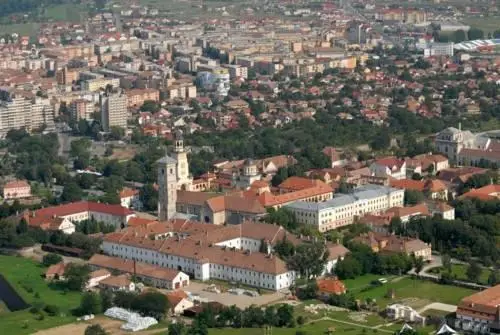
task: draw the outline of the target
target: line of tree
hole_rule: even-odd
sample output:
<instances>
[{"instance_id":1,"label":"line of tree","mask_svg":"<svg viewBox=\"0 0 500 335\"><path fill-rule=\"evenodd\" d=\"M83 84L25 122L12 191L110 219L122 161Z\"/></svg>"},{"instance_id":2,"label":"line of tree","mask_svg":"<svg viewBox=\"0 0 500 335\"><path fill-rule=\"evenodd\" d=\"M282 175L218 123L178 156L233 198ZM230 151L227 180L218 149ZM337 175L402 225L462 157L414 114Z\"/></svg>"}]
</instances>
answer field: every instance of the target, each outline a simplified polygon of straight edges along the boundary
<instances>
[{"instance_id":1,"label":"line of tree","mask_svg":"<svg viewBox=\"0 0 500 335\"><path fill-rule=\"evenodd\" d=\"M348 245L349 250L351 251L343 260L339 260L333 272L341 279L351 279L366 274L378 274L382 275L389 274L395 274L399 275L405 273L418 263L421 268L423 266L423 262L403 253L383 254L375 253L370 247L357 243L350 242Z\"/></svg>"}]
</instances>

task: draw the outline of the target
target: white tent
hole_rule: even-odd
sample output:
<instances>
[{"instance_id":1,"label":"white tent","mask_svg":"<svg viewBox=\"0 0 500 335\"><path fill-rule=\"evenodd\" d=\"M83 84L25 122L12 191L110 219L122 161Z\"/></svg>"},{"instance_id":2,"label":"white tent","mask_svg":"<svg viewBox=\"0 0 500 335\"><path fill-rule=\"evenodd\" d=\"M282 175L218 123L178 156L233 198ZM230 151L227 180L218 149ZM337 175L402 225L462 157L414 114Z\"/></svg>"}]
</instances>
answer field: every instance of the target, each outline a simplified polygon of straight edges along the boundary
<instances>
[{"instance_id":1,"label":"white tent","mask_svg":"<svg viewBox=\"0 0 500 335\"><path fill-rule=\"evenodd\" d=\"M457 332L450 327L449 327L445 322L437 332L436 335L454 334L458 334Z\"/></svg>"}]
</instances>

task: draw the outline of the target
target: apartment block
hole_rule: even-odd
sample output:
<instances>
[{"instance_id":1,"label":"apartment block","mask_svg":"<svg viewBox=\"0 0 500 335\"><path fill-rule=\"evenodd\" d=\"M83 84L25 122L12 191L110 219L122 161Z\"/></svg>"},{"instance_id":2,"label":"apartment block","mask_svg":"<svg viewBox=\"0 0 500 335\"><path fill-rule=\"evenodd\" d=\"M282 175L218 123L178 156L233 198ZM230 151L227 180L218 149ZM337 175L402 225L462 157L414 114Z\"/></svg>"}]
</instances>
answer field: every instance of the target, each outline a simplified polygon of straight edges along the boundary
<instances>
[{"instance_id":1,"label":"apartment block","mask_svg":"<svg viewBox=\"0 0 500 335\"><path fill-rule=\"evenodd\" d=\"M92 118L92 115L94 111L94 104L93 102L86 99L76 99L70 103L69 108L70 113L72 120L77 121L83 119L87 120Z\"/></svg>"},{"instance_id":2,"label":"apartment block","mask_svg":"<svg viewBox=\"0 0 500 335\"><path fill-rule=\"evenodd\" d=\"M120 87L120 80L116 78L99 78L95 79L92 79L83 81L81 85L81 89L84 91L97 91L101 89L106 89L107 86L110 85L114 88L116 88Z\"/></svg>"},{"instance_id":3,"label":"apartment block","mask_svg":"<svg viewBox=\"0 0 500 335\"><path fill-rule=\"evenodd\" d=\"M149 101L147 100L158 102L160 98L159 90L151 88L144 89L131 89L126 92L127 100L128 107L139 107L143 105L145 101Z\"/></svg>"},{"instance_id":4,"label":"apartment block","mask_svg":"<svg viewBox=\"0 0 500 335\"><path fill-rule=\"evenodd\" d=\"M112 92L104 94L100 97L101 119L102 126L104 131L109 131L111 127L116 126L126 128L127 124L128 115L127 100L127 96L121 92Z\"/></svg>"}]
</instances>

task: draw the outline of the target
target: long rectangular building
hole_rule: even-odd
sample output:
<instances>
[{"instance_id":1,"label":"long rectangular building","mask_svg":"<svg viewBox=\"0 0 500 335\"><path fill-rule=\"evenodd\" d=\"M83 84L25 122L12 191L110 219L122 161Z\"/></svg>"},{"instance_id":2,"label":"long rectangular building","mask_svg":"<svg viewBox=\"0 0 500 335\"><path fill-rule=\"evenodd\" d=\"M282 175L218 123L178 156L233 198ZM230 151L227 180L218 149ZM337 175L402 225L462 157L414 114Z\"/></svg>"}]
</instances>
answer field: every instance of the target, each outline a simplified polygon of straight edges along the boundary
<instances>
[{"instance_id":1,"label":"long rectangular building","mask_svg":"<svg viewBox=\"0 0 500 335\"><path fill-rule=\"evenodd\" d=\"M239 282L246 285L273 290L280 290L294 285L296 276L295 271L288 269L286 263L272 253L272 246L285 238L295 244L302 242L280 226L258 223L245 223L238 225L219 226L210 224L203 224L191 221L177 219L164 222L155 222L135 227L130 227L120 232L110 233L105 236L101 247L103 252L108 255L137 261L184 272L196 279L204 281L214 279ZM332 244L328 245L329 257L325 267L325 272L332 270L338 260L345 256L349 251L341 245ZM267 252L260 252L263 248Z\"/></svg>"},{"instance_id":2,"label":"long rectangular building","mask_svg":"<svg viewBox=\"0 0 500 335\"><path fill-rule=\"evenodd\" d=\"M455 323L455 327L464 331L476 334L496 334L500 333L500 284L476 293L462 299L457 307Z\"/></svg>"},{"instance_id":3,"label":"long rectangular building","mask_svg":"<svg viewBox=\"0 0 500 335\"><path fill-rule=\"evenodd\" d=\"M294 202L284 207L293 212L298 222L305 224L310 224L315 226L318 230L322 232L348 225L353 223L356 217L361 217L368 213L380 213L392 207L396 207L403 206L404 200L404 190L383 186L367 184L356 189L350 194L340 194L329 200L321 202L306 202L300 201Z\"/></svg>"}]
</instances>

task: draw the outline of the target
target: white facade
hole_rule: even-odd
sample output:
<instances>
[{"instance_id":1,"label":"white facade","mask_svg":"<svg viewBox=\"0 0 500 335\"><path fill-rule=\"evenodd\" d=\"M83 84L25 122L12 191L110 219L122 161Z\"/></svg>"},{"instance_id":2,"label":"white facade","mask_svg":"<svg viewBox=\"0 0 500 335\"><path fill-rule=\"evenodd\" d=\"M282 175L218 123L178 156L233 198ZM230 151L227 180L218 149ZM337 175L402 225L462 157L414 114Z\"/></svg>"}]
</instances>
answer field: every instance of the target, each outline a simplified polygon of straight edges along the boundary
<instances>
[{"instance_id":1,"label":"white facade","mask_svg":"<svg viewBox=\"0 0 500 335\"><path fill-rule=\"evenodd\" d=\"M286 271L280 274L269 273L265 273L241 267L214 263L197 259L170 254L166 252L149 249L142 247L124 245L104 240L102 245L102 249L104 253L109 255L127 259L134 259L138 261L163 267L179 270L194 275L195 279L204 281L212 279L241 282L242 284L274 290L278 290L289 287L295 283L295 271Z\"/></svg>"},{"instance_id":2,"label":"white facade","mask_svg":"<svg viewBox=\"0 0 500 335\"><path fill-rule=\"evenodd\" d=\"M382 212L392 207L399 207L403 206L404 200L404 190L375 185L365 185L355 190L352 194L346 195L339 195L330 200L318 203L298 201L285 206L289 211L293 212L298 222L305 224L310 224L315 226L318 230L322 232L334 229L354 223L355 217L361 217L368 213L375 214Z\"/></svg>"},{"instance_id":3,"label":"white facade","mask_svg":"<svg viewBox=\"0 0 500 335\"><path fill-rule=\"evenodd\" d=\"M158 205L158 215L160 220L165 220L173 218L176 212L177 194L177 161L169 156L166 156L157 162L158 170L158 184L159 188Z\"/></svg>"},{"instance_id":4,"label":"white facade","mask_svg":"<svg viewBox=\"0 0 500 335\"><path fill-rule=\"evenodd\" d=\"M406 179L406 162L402 163L401 167L394 166L390 166L386 165L375 162L370 165L370 171L373 176L380 177L391 177L399 180L402 179Z\"/></svg>"},{"instance_id":5,"label":"white facade","mask_svg":"<svg viewBox=\"0 0 500 335\"><path fill-rule=\"evenodd\" d=\"M102 95L100 99L101 117L102 126L104 131L109 131L111 127L115 126L123 128L127 127L128 114L127 99L127 95L120 93L110 93L108 94Z\"/></svg>"}]
</instances>

